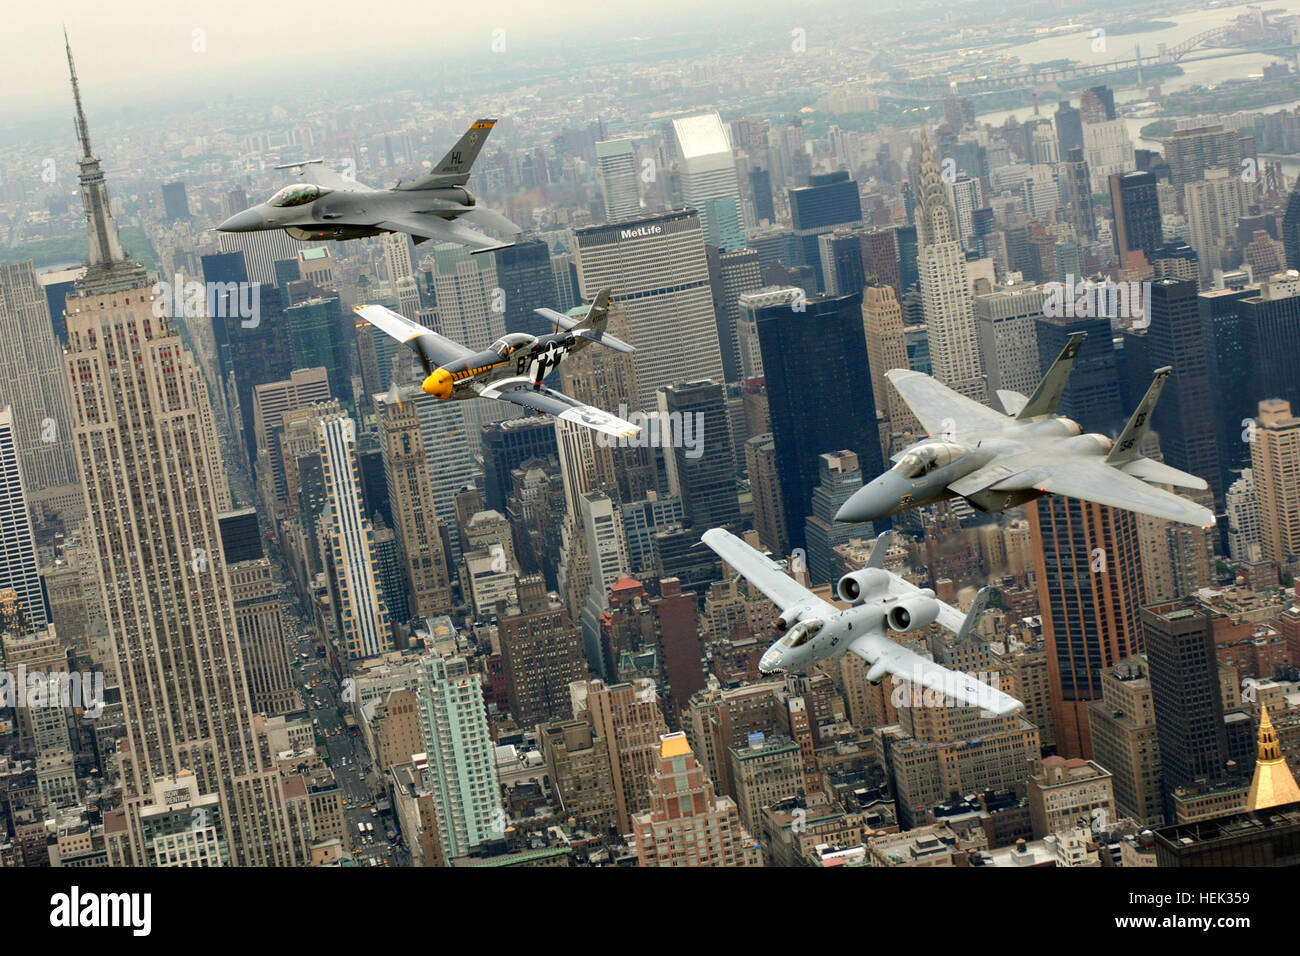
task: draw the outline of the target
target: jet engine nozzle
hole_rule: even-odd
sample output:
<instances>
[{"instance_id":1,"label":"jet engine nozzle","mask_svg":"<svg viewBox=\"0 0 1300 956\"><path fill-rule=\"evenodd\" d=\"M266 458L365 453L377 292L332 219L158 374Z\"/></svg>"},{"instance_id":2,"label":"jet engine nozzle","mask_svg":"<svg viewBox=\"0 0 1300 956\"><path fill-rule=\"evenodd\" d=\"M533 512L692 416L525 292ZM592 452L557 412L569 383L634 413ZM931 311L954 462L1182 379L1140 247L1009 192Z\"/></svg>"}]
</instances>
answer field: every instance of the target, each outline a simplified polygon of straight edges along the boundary
<instances>
[{"instance_id":1,"label":"jet engine nozzle","mask_svg":"<svg viewBox=\"0 0 1300 956\"><path fill-rule=\"evenodd\" d=\"M886 621L891 630L902 633L918 630L927 626L937 619L940 608L938 602L931 597L919 594L902 598L890 608L886 615Z\"/></svg>"},{"instance_id":2,"label":"jet engine nozzle","mask_svg":"<svg viewBox=\"0 0 1300 956\"><path fill-rule=\"evenodd\" d=\"M887 593L889 585L889 574L882 569L869 567L848 573L840 578L837 585L837 593L840 599L851 604L856 604L874 595Z\"/></svg>"}]
</instances>

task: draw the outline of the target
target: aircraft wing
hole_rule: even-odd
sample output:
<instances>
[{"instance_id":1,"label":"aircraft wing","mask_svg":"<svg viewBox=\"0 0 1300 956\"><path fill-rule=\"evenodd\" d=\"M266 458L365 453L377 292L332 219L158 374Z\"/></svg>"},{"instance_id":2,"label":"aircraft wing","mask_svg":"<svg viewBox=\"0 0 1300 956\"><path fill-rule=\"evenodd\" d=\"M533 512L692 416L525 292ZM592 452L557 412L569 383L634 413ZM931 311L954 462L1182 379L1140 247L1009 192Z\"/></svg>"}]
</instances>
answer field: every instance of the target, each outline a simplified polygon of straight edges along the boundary
<instances>
[{"instance_id":1,"label":"aircraft wing","mask_svg":"<svg viewBox=\"0 0 1300 956\"><path fill-rule=\"evenodd\" d=\"M1011 421L999 412L961 395L925 374L905 369L893 369L884 373L908 406L931 435L945 434L958 440L965 440L968 433L984 433L1003 430Z\"/></svg>"},{"instance_id":2,"label":"aircraft wing","mask_svg":"<svg viewBox=\"0 0 1300 956\"><path fill-rule=\"evenodd\" d=\"M968 705L977 706L998 716L1010 715L1024 707L1021 701L965 674L951 670L893 641L879 633L868 633L854 640L848 649L861 657L870 665L868 679L880 680L886 672L913 684L917 684Z\"/></svg>"},{"instance_id":3,"label":"aircraft wing","mask_svg":"<svg viewBox=\"0 0 1300 956\"><path fill-rule=\"evenodd\" d=\"M362 305L353 310L364 319L391 337L407 345L414 350L426 366L426 372L472 354L472 350L425 327L383 306L377 305Z\"/></svg>"},{"instance_id":4,"label":"aircraft wing","mask_svg":"<svg viewBox=\"0 0 1300 956\"><path fill-rule=\"evenodd\" d=\"M1052 465L1039 466L1022 471L991 486L995 491L1037 489L1200 527L1212 527L1216 521L1213 511L1170 492L1147 484L1141 480L1101 461L1086 461L1075 459Z\"/></svg>"},{"instance_id":5,"label":"aircraft wing","mask_svg":"<svg viewBox=\"0 0 1300 956\"><path fill-rule=\"evenodd\" d=\"M322 158L278 165L275 169L287 169L302 170L305 176L309 175L311 181L317 185L329 188L334 190L353 191L367 188L356 180L339 173L328 166Z\"/></svg>"},{"instance_id":6,"label":"aircraft wing","mask_svg":"<svg viewBox=\"0 0 1300 956\"><path fill-rule=\"evenodd\" d=\"M570 421L619 438L631 437L640 431L639 427L602 410L584 404L566 395L545 387L535 388L533 380L527 377L513 377L488 383L472 383L472 387L483 397L510 402L520 406L553 415L561 420Z\"/></svg>"},{"instance_id":7,"label":"aircraft wing","mask_svg":"<svg viewBox=\"0 0 1300 956\"><path fill-rule=\"evenodd\" d=\"M782 568L742 540L724 529L716 528L705 531L700 540L711 549L783 611L797 605L809 605L830 614L834 609L785 573Z\"/></svg>"},{"instance_id":8,"label":"aircraft wing","mask_svg":"<svg viewBox=\"0 0 1300 956\"><path fill-rule=\"evenodd\" d=\"M407 213L376 223L375 227L386 231L406 233L415 237L418 241L426 239L468 246L473 254L511 247L513 242L501 242L458 222L446 220L436 216L417 213Z\"/></svg>"}]
</instances>

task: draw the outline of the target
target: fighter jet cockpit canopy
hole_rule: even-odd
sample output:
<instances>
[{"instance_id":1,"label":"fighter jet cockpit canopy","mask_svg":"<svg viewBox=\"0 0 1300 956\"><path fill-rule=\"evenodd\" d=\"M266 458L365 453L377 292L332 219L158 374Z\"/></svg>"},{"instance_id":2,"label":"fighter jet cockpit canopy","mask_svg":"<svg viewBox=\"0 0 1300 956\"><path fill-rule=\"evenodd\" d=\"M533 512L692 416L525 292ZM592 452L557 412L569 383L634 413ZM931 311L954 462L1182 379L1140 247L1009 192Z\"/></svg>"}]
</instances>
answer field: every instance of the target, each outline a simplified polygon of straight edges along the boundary
<instances>
[{"instance_id":1,"label":"fighter jet cockpit canopy","mask_svg":"<svg viewBox=\"0 0 1300 956\"><path fill-rule=\"evenodd\" d=\"M300 183L287 186L278 191L267 201L269 206L278 207L289 207L307 204L331 192L333 190L313 184Z\"/></svg>"},{"instance_id":2,"label":"fighter jet cockpit canopy","mask_svg":"<svg viewBox=\"0 0 1300 956\"><path fill-rule=\"evenodd\" d=\"M905 478L917 478L957 461L965 454L965 449L945 442L930 442L916 447L901 458L893 469Z\"/></svg>"},{"instance_id":3,"label":"fighter jet cockpit canopy","mask_svg":"<svg viewBox=\"0 0 1300 956\"><path fill-rule=\"evenodd\" d=\"M520 332L514 332L506 335L496 341L490 348L502 358L507 358L519 350L530 346L536 341L535 337L529 334Z\"/></svg>"}]
</instances>

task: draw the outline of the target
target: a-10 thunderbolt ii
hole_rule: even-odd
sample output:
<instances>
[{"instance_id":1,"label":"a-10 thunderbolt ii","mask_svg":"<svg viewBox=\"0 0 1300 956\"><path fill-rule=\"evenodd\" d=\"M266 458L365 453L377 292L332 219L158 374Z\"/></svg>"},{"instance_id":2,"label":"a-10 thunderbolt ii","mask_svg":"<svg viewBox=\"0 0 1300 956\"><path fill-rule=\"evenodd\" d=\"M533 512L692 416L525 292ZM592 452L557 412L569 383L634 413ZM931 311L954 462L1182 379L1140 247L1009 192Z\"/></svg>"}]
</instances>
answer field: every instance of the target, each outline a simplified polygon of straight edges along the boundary
<instances>
[{"instance_id":1,"label":"a-10 thunderbolt ii","mask_svg":"<svg viewBox=\"0 0 1300 956\"><path fill-rule=\"evenodd\" d=\"M478 119L431 171L411 181L400 181L390 189L371 188L328 168L320 158L285 164L275 168L301 170L313 180L285 186L264 202L231 216L217 227L223 232L247 232L283 229L298 240L343 240L389 233L408 233L417 244L429 239L465 245L475 254L508 247L514 243L493 239L464 224L461 219L514 235L522 230L496 211L483 208L466 186L471 167L497 120Z\"/></svg>"},{"instance_id":2,"label":"a-10 thunderbolt ii","mask_svg":"<svg viewBox=\"0 0 1300 956\"><path fill-rule=\"evenodd\" d=\"M873 521L912 508L959 496L982 512L998 512L1052 493L1201 527L1211 527L1216 521L1211 510L1165 490L1148 485L1145 481L1203 490L1208 483L1195 476L1142 456L1139 450L1160 393L1172 367L1156 369L1151 386L1117 439L1094 433L1084 434L1076 421L1054 414L1085 333L1073 334L1030 398L1008 389L996 392L1006 415L961 395L920 372L896 368L884 373L931 436L894 456L895 466L855 492L839 509L835 520L849 522Z\"/></svg>"},{"instance_id":3,"label":"a-10 thunderbolt ii","mask_svg":"<svg viewBox=\"0 0 1300 956\"><path fill-rule=\"evenodd\" d=\"M968 675L952 671L890 639L885 632L912 633L936 622L957 634L960 642L971 634L987 602L988 588L980 591L968 615L937 599L931 589L919 589L883 568L889 531L877 537L867 565L838 579L837 595L852 606L842 610L814 595L757 550L724 529L716 528L706 531L700 540L781 609L775 626L786 633L761 656L758 667L763 673L800 672L816 661L852 652L868 662L867 679L877 684L888 674L998 716L1021 710L1022 702Z\"/></svg>"},{"instance_id":4,"label":"a-10 thunderbolt ii","mask_svg":"<svg viewBox=\"0 0 1300 956\"><path fill-rule=\"evenodd\" d=\"M542 308L534 310L556 324L558 331L539 336L521 332L508 333L480 353L453 341L381 305L362 305L353 309L363 319L414 350L424 372L422 391L443 400L486 398L505 401L624 439L640 432L639 427L542 385L546 373L558 366L565 355L574 353L594 342L619 352L632 353L634 347L605 332L611 296L609 289L599 290L586 316L580 319Z\"/></svg>"}]
</instances>

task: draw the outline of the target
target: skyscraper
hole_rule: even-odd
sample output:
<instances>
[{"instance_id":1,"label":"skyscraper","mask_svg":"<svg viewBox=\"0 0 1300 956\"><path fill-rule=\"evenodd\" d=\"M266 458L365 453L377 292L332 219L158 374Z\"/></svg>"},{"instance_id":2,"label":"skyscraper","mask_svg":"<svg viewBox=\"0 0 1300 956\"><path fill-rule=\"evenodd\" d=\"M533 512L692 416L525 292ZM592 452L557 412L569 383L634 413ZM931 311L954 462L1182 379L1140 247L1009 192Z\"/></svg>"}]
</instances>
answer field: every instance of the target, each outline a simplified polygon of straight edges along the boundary
<instances>
[{"instance_id":1,"label":"skyscraper","mask_svg":"<svg viewBox=\"0 0 1300 956\"><path fill-rule=\"evenodd\" d=\"M373 527L364 515L355 452L355 425L352 419L342 415L331 415L321 421L317 431L327 506L323 519L323 532L327 537L327 553L333 556L332 577L335 583L336 610L341 636L341 651L349 658L356 659L376 656L391 645L389 613L376 570Z\"/></svg>"},{"instance_id":2,"label":"skyscraper","mask_svg":"<svg viewBox=\"0 0 1300 956\"><path fill-rule=\"evenodd\" d=\"M738 808L730 797L716 795L713 784L695 757L683 732L661 735L658 751L658 764L650 780L651 794L648 809L632 817L639 866L762 866L760 848L741 824Z\"/></svg>"},{"instance_id":3,"label":"skyscraper","mask_svg":"<svg viewBox=\"0 0 1300 956\"><path fill-rule=\"evenodd\" d=\"M819 455L842 448L854 452L864 473L875 475L882 471L879 435L872 416L859 414L844 418L839 408L870 409L875 407L861 314L861 295L801 297L798 289L772 289L741 297L741 309L751 311L759 335L789 546L805 548L805 521L810 513L812 493L819 479ZM809 401L809 396L836 396L835 401ZM812 364L804 357L815 352L824 359Z\"/></svg>"},{"instance_id":4,"label":"skyscraper","mask_svg":"<svg viewBox=\"0 0 1300 956\"><path fill-rule=\"evenodd\" d=\"M832 582L838 578L839 568L834 548L863 534L856 526L835 521L835 513L863 485L863 475L856 455L847 449L819 456L819 480L812 492L808 515L805 524L805 537L807 552L807 569L810 581L813 585Z\"/></svg>"},{"instance_id":5,"label":"skyscraper","mask_svg":"<svg viewBox=\"0 0 1300 956\"><path fill-rule=\"evenodd\" d=\"M1166 161L1169 167L1171 184L1181 193L1187 183L1203 179L1208 169L1227 169L1230 175L1239 179L1244 155L1242 134L1238 130L1226 128L1221 123L1207 126L1175 130L1164 143Z\"/></svg>"},{"instance_id":6,"label":"skyscraper","mask_svg":"<svg viewBox=\"0 0 1300 956\"><path fill-rule=\"evenodd\" d=\"M1210 611L1192 600L1142 608L1141 616L1160 751L1162 776L1168 819L1175 819L1170 795L1179 788L1191 788L1201 780L1214 784L1226 780L1229 751Z\"/></svg>"},{"instance_id":7,"label":"skyscraper","mask_svg":"<svg viewBox=\"0 0 1300 956\"><path fill-rule=\"evenodd\" d=\"M29 630L36 631L44 629L48 623L26 495L11 407L4 407L0 412L0 591L12 589L15 593Z\"/></svg>"},{"instance_id":8,"label":"skyscraper","mask_svg":"<svg viewBox=\"0 0 1300 956\"><path fill-rule=\"evenodd\" d=\"M169 221L187 221L191 218L190 213L185 183L179 181L164 184L162 188L165 216Z\"/></svg>"},{"instance_id":9,"label":"skyscraper","mask_svg":"<svg viewBox=\"0 0 1300 956\"><path fill-rule=\"evenodd\" d=\"M576 682L570 686L574 718L586 720L608 744L613 780L619 833L631 832L633 815L644 811L650 807L650 792L646 785L657 765L660 737L668 732L660 707L655 682L642 678L631 682L609 685L599 679Z\"/></svg>"},{"instance_id":10,"label":"skyscraper","mask_svg":"<svg viewBox=\"0 0 1300 956\"><path fill-rule=\"evenodd\" d=\"M636 348L633 360L636 372L639 409L648 411L656 408L655 391L676 382L724 378L700 217L693 209L645 216L609 226L586 227L575 230L575 254L582 297L592 299L600 288L611 288L618 304L626 310L629 340Z\"/></svg>"},{"instance_id":11,"label":"skyscraper","mask_svg":"<svg viewBox=\"0 0 1300 956\"><path fill-rule=\"evenodd\" d=\"M555 275L552 269L549 247L542 239L521 239L514 245L494 252L498 287L502 292L505 331L541 335L552 331L552 326L534 311L538 307L556 308L558 303Z\"/></svg>"},{"instance_id":12,"label":"skyscraper","mask_svg":"<svg viewBox=\"0 0 1300 956\"><path fill-rule=\"evenodd\" d=\"M1057 413L1076 420L1086 432L1108 433L1123 426L1125 411L1121 393L1121 376L1111 331L1110 319L1106 317L1071 317L1040 314L1035 319L1035 333L1038 355L1038 378L1045 374L1059 355L1073 333L1084 332L1087 336L1077 355L1068 381L1057 408ZM1038 381L1025 393L1031 394Z\"/></svg>"},{"instance_id":13,"label":"skyscraper","mask_svg":"<svg viewBox=\"0 0 1300 956\"><path fill-rule=\"evenodd\" d=\"M256 452L257 479L265 505L269 508L274 503L288 503L290 492L286 477L286 466L279 437L286 413L328 400L331 394L327 368L297 368L284 381L270 381L256 386L252 391L248 416L252 426L248 439Z\"/></svg>"},{"instance_id":14,"label":"skyscraper","mask_svg":"<svg viewBox=\"0 0 1300 956\"><path fill-rule=\"evenodd\" d=\"M795 237L797 260L787 264L812 266L820 290L826 289L818 241L819 236L846 227L862 225L861 200L857 184L845 170L811 176L809 185L789 189L789 201Z\"/></svg>"},{"instance_id":15,"label":"skyscraper","mask_svg":"<svg viewBox=\"0 0 1300 956\"><path fill-rule=\"evenodd\" d=\"M961 394L978 399L984 394L967 267L953 209L946 193L939 166L932 157L928 140L922 132L916 218L918 245L917 266L934 378Z\"/></svg>"},{"instance_id":16,"label":"skyscraper","mask_svg":"<svg viewBox=\"0 0 1300 956\"><path fill-rule=\"evenodd\" d=\"M71 390L73 435L80 458L87 463L84 486L91 545L107 603L102 610L120 678L125 735L116 757L123 784L123 808L105 828L115 834L109 858L130 864L147 863L142 816L156 783L192 771L202 794L218 794L232 860L238 865L293 865L305 862L310 827L294 817L295 805L276 767L265 764L256 732L217 519L229 499L207 391L195 361L165 317L155 317L149 277L143 267L126 259L111 216L104 178L92 153L73 69L83 189L90 234L90 260L85 277L69 299L66 371Z\"/></svg>"},{"instance_id":17,"label":"skyscraper","mask_svg":"<svg viewBox=\"0 0 1300 956\"><path fill-rule=\"evenodd\" d=\"M990 390L1010 389L1031 396L1041 377L1036 320L1043 312L1045 293L1031 284L1016 287L1000 288L988 294L976 296L974 302L978 339Z\"/></svg>"},{"instance_id":18,"label":"skyscraper","mask_svg":"<svg viewBox=\"0 0 1300 956\"><path fill-rule=\"evenodd\" d=\"M671 448L664 448L669 494L682 499L686 526L701 532L714 527L739 528L740 516L733 441L727 422L723 388L717 381L680 382L662 389L657 393L662 429L676 430Z\"/></svg>"},{"instance_id":19,"label":"skyscraper","mask_svg":"<svg viewBox=\"0 0 1300 956\"><path fill-rule=\"evenodd\" d=\"M1109 178L1109 188L1115 222L1115 239L1121 265L1128 268L1133 261L1132 253L1141 251L1149 264L1156 247L1162 243L1161 215L1157 198L1156 178L1149 172L1130 171L1112 174Z\"/></svg>"},{"instance_id":20,"label":"skyscraper","mask_svg":"<svg viewBox=\"0 0 1300 956\"><path fill-rule=\"evenodd\" d=\"M481 674L472 671L464 657L446 659L431 653L420 658L417 698L425 755L416 755L416 764L425 787L432 793L438 836L445 860L464 855L490 841L505 838L505 816L501 808L497 771L484 701Z\"/></svg>"},{"instance_id":21,"label":"skyscraper","mask_svg":"<svg viewBox=\"0 0 1300 956\"><path fill-rule=\"evenodd\" d=\"M1101 698L1101 672L1142 649L1138 613L1144 594L1135 519L1133 513L1057 495L1045 495L1028 507L1044 639L1047 647L1052 709L1058 753L1071 757L1092 758L1086 710L1087 702Z\"/></svg>"},{"instance_id":22,"label":"skyscraper","mask_svg":"<svg viewBox=\"0 0 1300 956\"><path fill-rule=\"evenodd\" d=\"M292 360L294 369L321 367L326 368L331 394L352 412L356 409L350 369L351 342L344 332L344 320L338 298L316 298L304 301L285 310Z\"/></svg>"},{"instance_id":23,"label":"skyscraper","mask_svg":"<svg viewBox=\"0 0 1300 956\"><path fill-rule=\"evenodd\" d=\"M710 246L708 254L719 340L721 349L724 375L727 382L741 382L744 376L744 362L739 341L740 310L738 302L740 295L757 290L762 287L759 253L753 248L719 253Z\"/></svg>"},{"instance_id":24,"label":"skyscraper","mask_svg":"<svg viewBox=\"0 0 1300 956\"><path fill-rule=\"evenodd\" d=\"M627 139L601 141L595 145L606 221L611 223L638 215L640 211L636 157L633 140Z\"/></svg>"},{"instance_id":25,"label":"skyscraper","mask_svg":"<svg viewBox=\"0 0 1300 956\"><path fill-rule=\"evenodd\" d=\"M563 719L571 715L570 684L586 679L588 673L583 654L582 630L570 621L563 605L550 601L541 576L527 576L518 582L518 611L497 618L511 715L518 726L530 730L540 723Z\"/></svg>"},{"instance_id":26,"label":"skyscraper","mask_svg":"<svg viewBox=\"0 0 1300 956\"><path fill-rule=\"evenodd\" d=\"M1251 446L1251 471L1258 510L1261 545L1264 560L1279 563L1300 552L1300 419L1293 415L1291 404L1283 400L1271 399L1260 402L1257 422L1248 433Z\"/></svg>"},{"instance_id":27,"label":"skyscraper","mask_svg":"<svg viewBox=\"0 0 1300 956\"><path fill-rule=\"evenodd\" d=\"M1168 365L1173 367L1152 417L1152 428L1160 435L1160 445L1167 464L1207 480L1217 502L1222 503L1225 490L1222 484L1216 431L1215 404L1218 400L1211 388L1208 353L1195 281L1165 278L1156 280L1151 285L1150 302L1145 304L1149 326L1143 335L1143 363L1149 372ZM1132 390L1136 393L1141 381L1134 381Z\"/></svg>"},{"instance_id":28,"label":"skyscraper","mask_svg":"<svg viewBox=\"0 0 1300 956\"><path fill-rule=\"evenodd\" d=\"M0 265L0 406L11 406L13 438L33 519L40 521L46 511L57 513L69 529L83 516L79 469L73 446L68 391L60 359L60 347L52 330L46 297L38 282L31 261L12 265Z\"/></svg>"},{"instance_id":29,"label":"skyscraper","mask_svg":"<svg viewBox=\"0 0 1300 956\"><path fill-rule=\"evenodd\" d=\"M681 195L685 204L698 210L703 234L707 243L728 251L734 251L745 247L744 221L736 166L727 130L717 112L673 120L672 126L677 154L681 162Z\"/></svg>"},{"instance_id":30,"label":"skyscraper","mask_svg":"<svg viewBox=\"0 0 1300 956\"><path fill-rule=\"evenodd\" d=\"M411 610L414 616L426 617L448 613L452 606L449 572L433 485L430 475L418 407L414 402L384 402L380 405L379 431L383 468L399 555L410 588Z\"/></svg>"}]
</instances>

